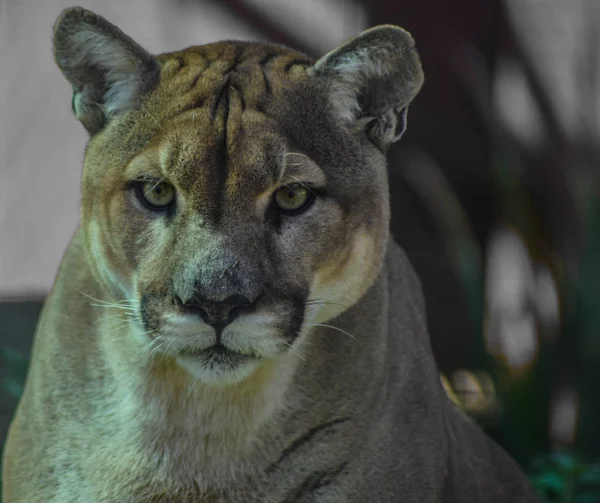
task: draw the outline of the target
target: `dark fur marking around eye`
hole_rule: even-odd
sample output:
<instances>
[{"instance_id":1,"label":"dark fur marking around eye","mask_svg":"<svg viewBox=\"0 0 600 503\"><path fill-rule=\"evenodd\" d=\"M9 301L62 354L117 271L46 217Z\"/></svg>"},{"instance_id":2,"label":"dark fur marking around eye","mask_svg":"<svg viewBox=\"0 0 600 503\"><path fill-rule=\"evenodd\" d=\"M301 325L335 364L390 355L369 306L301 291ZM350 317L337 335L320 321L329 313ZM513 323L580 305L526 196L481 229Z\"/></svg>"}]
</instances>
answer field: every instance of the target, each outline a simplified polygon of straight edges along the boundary
<instances>
[{"instance_id":1,"label":"dark fur marking around eye","mask_svg":"<svg viewBox=\"0 0 600 503\"><path fill-rule=\"evenodd\" d=\"M316 471L312 473L304 480L300 486L295 489L293 493L288 496L284 501L284 503L292 503L303 500L307 496L316 491L328 485L345 469L349 462L344 462L334 469Z\"/></svg>"},{"instance_id":2,"label":"dark fur marking around eye","mask_svg":"<svg viewBox=\"0 0 600 503\"><path fill-rule=\"evenodd\" d=\"M270 223L272 227L278 235L281 231L281 224L282 216L281 212L277 211L276 207L272 204L269 204L264 218L265 223Z\"/></svg>"},{"instance_id":3,"label":"dark fur marking around eye","mask_svg":"<svg viewBox=\"0 0 600 503\"><path fill-rule=\"evenodd\" d=\"M352 418L348 417L339 418L317 426L313 428L303 435L294 441L288 447L284 449L277 461L267 468L266 472L270 473L277 468L278 465L302 446L313 439L317 435L322 432L328 432L329 429L338 425L352 421Z\"/></svg>"}]
</instances>

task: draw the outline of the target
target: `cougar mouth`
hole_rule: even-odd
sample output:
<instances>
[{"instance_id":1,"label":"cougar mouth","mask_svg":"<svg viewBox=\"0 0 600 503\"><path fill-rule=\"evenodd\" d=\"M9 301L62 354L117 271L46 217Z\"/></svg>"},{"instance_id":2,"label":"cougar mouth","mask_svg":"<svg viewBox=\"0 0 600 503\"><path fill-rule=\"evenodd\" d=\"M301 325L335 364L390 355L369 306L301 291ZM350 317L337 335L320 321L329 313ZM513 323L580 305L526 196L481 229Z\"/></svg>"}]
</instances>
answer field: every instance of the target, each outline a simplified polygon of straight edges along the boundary
<instances>
[{"instance_id":1,"label":"cougar mouth","mask_svg":"<svg viewBox=\"0 0 600 503\"><path fill-rule=\"evenodd\" d=\"M201 349L188 349L180 351L178 360L179 364L197 378L208 383L217 384L229 384L241 381L249 376L260 364L262 360L260 357L254 354L247 354L232 350L218 341L215 345Z\"/></svg>"},{"instance_id":2,"label":"cougar mouth","mask_svg":"<svg viewBox=\"0 0 600 503\"><path fill-rule=\"evenodd\" d=\"M207 348L199 349L185 349L180 352L181 356L201 360L207 363L229 364L236 365L254 359L258 359L257 355L244 354L230 349L221 343L217 343Z\"/></svg>"}]
</instances>

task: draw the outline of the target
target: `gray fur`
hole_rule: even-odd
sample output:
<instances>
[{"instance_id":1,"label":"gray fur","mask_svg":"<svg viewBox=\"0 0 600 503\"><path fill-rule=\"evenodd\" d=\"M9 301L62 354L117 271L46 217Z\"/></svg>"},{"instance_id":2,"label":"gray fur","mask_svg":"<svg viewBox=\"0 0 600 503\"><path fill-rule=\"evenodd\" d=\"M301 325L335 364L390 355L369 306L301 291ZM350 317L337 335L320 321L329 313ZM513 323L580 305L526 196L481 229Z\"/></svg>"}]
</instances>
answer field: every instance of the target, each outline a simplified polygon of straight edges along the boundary
<instances>
[{"instance_id":1,"label":"gray fur","mask_svg":"<svg viewBox=\"0 0 600 503\"><path fill-rule=\"evenodd\" d=\"M399 140L405 130L408 105L415 97L423 84L423 73L411 34L400 28L393 26L380 26L367 31L321 58L315 65L312 73L318 78L327 81L329 98L340 116L349 122L354 122L368 128L368 134L371 139L381 150L386 151L392 143Z\"/></svg>"},{"instance_id":2,"label":"gray fur","mask_svg":"<svg viewBox=\"0 0 600 503\"><path fill-rule=\"evenodd\" d=\"M132 108L138 103L139 96L158 84L158 65L154 58L120 30L96 14L81 8L72 8L65 11L56 22L54 40L54 56L57 64L73 87L73 97L72 104L74 113L91 135L102 128L109 117Z\"/></svg>"}]
</instances>

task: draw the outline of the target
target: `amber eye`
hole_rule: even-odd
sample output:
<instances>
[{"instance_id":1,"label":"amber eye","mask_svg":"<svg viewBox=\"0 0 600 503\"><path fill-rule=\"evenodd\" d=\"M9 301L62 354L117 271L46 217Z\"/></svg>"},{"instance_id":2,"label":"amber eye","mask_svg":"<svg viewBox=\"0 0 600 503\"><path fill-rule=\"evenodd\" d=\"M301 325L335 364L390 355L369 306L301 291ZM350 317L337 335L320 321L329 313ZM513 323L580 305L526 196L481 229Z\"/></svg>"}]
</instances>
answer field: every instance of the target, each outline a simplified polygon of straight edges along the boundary
<instances>
[{"instance_id":1,"label":"amber eye","mask_svg":"<svg viewBox=\"0 0 600 503\"><path fill-rule=\"evenodd\" d=\"M175 189L168 183L152 180L143 180L136 184L136 190L138 199L149 209L153 211L165 211L173 203L175 196Z\"/></svg>"},{"instance_id":2,"label":"amber eye","mask_svg":"<svg viewBox=\"0 0 600 503\"><path fill-rule=\"evenodd\" d=\"M313 193L306 187L298 183L288 185L276 191L274 197L274 201L280 212L289 215L295 215L307 209L314 199Z\"/></svg>"}]
</instances>

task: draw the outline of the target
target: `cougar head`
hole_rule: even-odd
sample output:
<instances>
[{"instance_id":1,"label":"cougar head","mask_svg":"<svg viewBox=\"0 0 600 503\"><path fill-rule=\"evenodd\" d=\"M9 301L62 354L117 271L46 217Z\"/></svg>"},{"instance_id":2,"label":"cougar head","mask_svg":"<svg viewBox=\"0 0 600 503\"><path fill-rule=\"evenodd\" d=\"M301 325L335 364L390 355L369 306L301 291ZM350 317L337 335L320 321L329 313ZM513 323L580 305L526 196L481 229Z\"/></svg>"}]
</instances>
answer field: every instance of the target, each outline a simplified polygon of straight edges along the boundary
<instances>
[{"instance_id":1,"label":"cougar head","mask_svg":"<svg viewBox=\"0 0 600 503\"><path fill-rule=\"evenodd\" d=\"M153 56L102 17L78 7L64 11L54 27L55 61L73 88L73 111L90 134L84 162L81 221L87 255L95 277L115 299L132 307L137 344L155 343L156 353L177 362L203 382L227 384L243 380L267 361L291 351L310 334L312 327L332 319L356 303L372 284L380 270L388 237L389 211L385 151L405 131L407 108L422 85L423 75L411 35L399 27L381 26L365 31L317 61L285 47L258 43L224 42Z\"/></svg>"}]
</instances>

